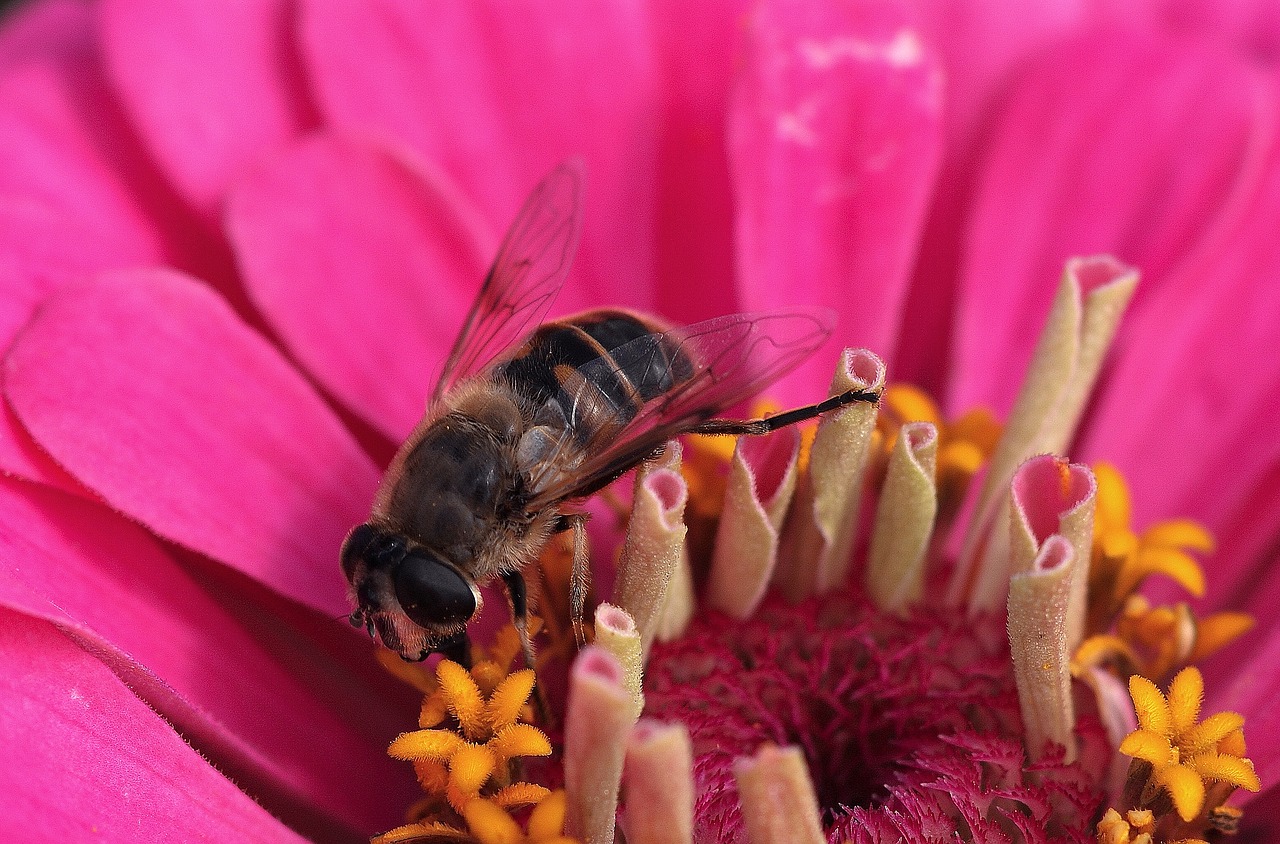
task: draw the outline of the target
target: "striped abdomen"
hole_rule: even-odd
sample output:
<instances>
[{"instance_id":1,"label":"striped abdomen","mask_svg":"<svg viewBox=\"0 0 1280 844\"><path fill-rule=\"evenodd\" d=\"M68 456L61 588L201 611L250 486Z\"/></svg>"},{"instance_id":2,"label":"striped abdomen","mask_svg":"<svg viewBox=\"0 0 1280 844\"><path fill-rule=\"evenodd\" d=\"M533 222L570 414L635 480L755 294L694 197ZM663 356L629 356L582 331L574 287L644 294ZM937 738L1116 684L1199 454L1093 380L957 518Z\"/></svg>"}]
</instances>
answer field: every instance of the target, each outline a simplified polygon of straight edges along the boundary
<instances>
[{"instance_id":1,"label":"striped abdomen","mask_svg":"<svg viewBox=\"0 0 1280 844\"><path fill-rule=\"evenodd\" d=\"M498 367L496 373L535 408L535 421L543 423L559 419L583 442L607 430L625 425L639 413L645 403L664 394L693 374L692 361L668 338L661 336L662 328L626 311L598 310L540 326L512 358Z\"/></svg>"}]
</instances>

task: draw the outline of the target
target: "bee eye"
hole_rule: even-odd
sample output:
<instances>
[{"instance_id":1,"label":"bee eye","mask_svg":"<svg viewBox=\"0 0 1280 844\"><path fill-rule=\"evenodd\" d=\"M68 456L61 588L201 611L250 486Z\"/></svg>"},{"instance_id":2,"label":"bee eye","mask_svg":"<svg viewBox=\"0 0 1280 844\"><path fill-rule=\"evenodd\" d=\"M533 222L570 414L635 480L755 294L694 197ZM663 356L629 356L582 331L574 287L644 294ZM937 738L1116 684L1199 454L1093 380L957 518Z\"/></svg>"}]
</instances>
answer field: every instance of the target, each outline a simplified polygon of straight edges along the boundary
<instances>
[{"instance_id":1,"label":"bee eye","mask_svg":"<svg viewBox=\"0 0 1280 844\"><path fill-rule=\"evenodd\" d=\"M477 602L470 583L454 568L433 557L423 556L415 553L406 557L397 568L394 579L395 593L403 611L412 621L429 630L445 626L465 623L477 611Z\"/></svg>"},{"instance_id":2,"label":"bee eye","mask_svg":"<svg viewBox=\"0 0 1280 844\"><path fill-rule=\"evenodd\" d=\"M349 581L353 576L356 562L361 558L377 536L377 531L369 524L363 523L352 529L344 541L340 553L340 559L343 570Z\"/></svg>"}]
</instances>

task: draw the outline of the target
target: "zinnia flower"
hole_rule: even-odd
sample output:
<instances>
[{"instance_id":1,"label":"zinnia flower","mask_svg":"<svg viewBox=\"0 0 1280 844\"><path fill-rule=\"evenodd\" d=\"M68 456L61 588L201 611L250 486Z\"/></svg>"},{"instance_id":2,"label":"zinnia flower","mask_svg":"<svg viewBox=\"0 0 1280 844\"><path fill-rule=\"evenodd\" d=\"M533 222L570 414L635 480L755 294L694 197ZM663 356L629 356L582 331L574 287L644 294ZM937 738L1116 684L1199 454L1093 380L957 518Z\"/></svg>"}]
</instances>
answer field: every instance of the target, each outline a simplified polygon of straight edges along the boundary
<instances>
[{"instance_id":1,"label":"zinnia flower","mask_svg":"<svg viewBox=\"0 0 1280 844\"><path fill-rule=\"evenodd\" d=\"M1280 766L1274 552L1280 520L1280 441L1269 434L1280 400L1279 320L1280 136L1276 131L1276 22L1262 3L1046 4L915 2L624 4L558 1L518 9L469 3L144 0L41 0L12 11L0 31L0 333L5 351L0 478L2 830L12 840L357 840L398 825L419 793L409 768L384 750L418 720L416 695L385 672L343 619L350 609L336 554L345 531L365 517L381 466L414 423L501 233L527 191L557 160L580 154L590 172L582 247L554 314L607 304L636 307L686 322L735 311L819 303L840 312L839 335L772 394L788 406L822 397L840 347L874 349L894 381L912 381L940 398L944 421L982 407L1006 421L1066 258L1114 253L1143 275L1068 453L1081 463L1111 462L1133 493L1123 538L1169 518L1191 518L1216 539L1197 617L1228 609L1253 613L1257 628L1201 664L1205 703L1193 711L1165 680L1134 694L1148 703L1133 751L1169 781L1233 755L1187 732L1225 710L1243 715L1262 794L1238 800L1251 841L1274 836ZM869 638L856 628L823 640L802 619L851 614L845 598L811 597L799 610L775 595L745 623L707 614L650 677L698 677L693 643L722 635L761 647L863 648ZM963 799L962 753L998 754L1002 772L1044 771L1051 802L1076 797L1062 755L1023 760L1018 744L959 745L944 759L923 730L946 719L933 707L912 715L902 694L887 703L879 728L912 723L896 752L932 755ZM836 826L873 807L926 811L889 760L864 757L863 779L821 779L812 797ZM721 747L749 791L800 782L792 750ZM639 689L596 651L576 663L569 682L583 711L608 711L614 688ZM1024 717L980 646L991 620L975 625L968 666L994 723ZM910 588L894 634L906 654L920 615L957 612L935 590ZM1131 645L1168 620L1157 613L1175 593L1153 583L1149 606L1124 605ZM560 833L556 799L515 833L546 841ZM647 723L633 738L646 747L679 745L663 727ZM831 768L843 759L814 732L810 750ZM565 773L571 797L584 795L580 754ZM608 518L597 518L596 558L609 558ZM819 675L792 672L782 693L799 693ZM1116 815L1108 830L1139 830L1146 819ZM1061 543L1045 543L1048 570L1068 555ZM1158 649L1131 655L1147 667L1163 659Z\"/></svg>"}]
</instances>

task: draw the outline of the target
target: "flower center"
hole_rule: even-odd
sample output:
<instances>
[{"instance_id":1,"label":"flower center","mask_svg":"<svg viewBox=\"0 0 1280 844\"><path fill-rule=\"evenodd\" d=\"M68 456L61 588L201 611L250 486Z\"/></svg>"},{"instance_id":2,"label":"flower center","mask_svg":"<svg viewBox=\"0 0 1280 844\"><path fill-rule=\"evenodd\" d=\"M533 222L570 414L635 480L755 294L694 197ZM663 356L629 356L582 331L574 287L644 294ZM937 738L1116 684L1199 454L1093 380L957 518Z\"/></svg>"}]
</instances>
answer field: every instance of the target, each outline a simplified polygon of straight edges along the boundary
<instances>
[{"instance_id":1,"label":"flower center","mask_svg":"<svg viewBox=\"0 0 1280 844\"><path fill-rule=\"evenodd\" d=\"M802 748L831 840L868 841L912 827L909 838L926 835L945 819L948 829L993 830L1039 815L1043 829L1082 828L1101 797L1101 786L1085 766L1047 758L1035 778L1024 775L1019 705L1002 618L993 614L967 619L957 613L897 615L881 613L861 595L837 594L793 605L777 597L768 599L752 619L742 622L711 612L692 623L682 640L654 647L646 673L646 715L687 725L693 744L698 795L695 840L736 840L745 833L733 770L735 758L767 742ZM1084 717L1078 726L1088 748L1080 757L1106 758L1105 739L1096 721ZM1051 795L1072 783L1072 798L1047 811Z\"/></svg>"}]
</instances>

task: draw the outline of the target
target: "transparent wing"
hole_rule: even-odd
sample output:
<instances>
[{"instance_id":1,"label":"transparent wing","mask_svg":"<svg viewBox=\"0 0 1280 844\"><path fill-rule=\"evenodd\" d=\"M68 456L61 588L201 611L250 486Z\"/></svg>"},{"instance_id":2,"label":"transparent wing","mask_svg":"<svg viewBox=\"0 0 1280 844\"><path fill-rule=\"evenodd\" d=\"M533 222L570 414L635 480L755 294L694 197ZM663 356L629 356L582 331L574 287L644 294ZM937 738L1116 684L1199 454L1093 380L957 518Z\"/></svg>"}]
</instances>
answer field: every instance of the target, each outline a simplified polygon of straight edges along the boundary
<instances>
[{"instance_id":1,"label":"transparent wing","mask_svg":"<svg viewBox=\"0 0 1280 844\"><path fill-rule=\"evenodd\" d=\"M833 320L829 311L814 309L732 315L638 338L578 368L577 377L567 380L557 400L571 406L560 410L571 420L578 405L600 406L607 391L600 386L620 383L658 383L665 371L671 373L671 387L643 404L637 414L630 416L635 404L618 408L610 424L598 425L596 434L583 445L568 439L542 464L546 469L533 479L533 509L567 499L591 494L652 454L662 444L756 394L800 364L827 341Z\"/></svg>"},{"instance_id":2,"label":"transparent wing","mask_svg":"<svg viewBox=\"0 0 1280 844\"><path fill-rule=\"evenodd\" d=\"M481 369L543 319L563 283L575 254L580 230L584 169L581 160L571 159L557 166L531 193L510 228L445 363L431 402L436 402L456 383Z\"/></svg>"}]
</instances>

